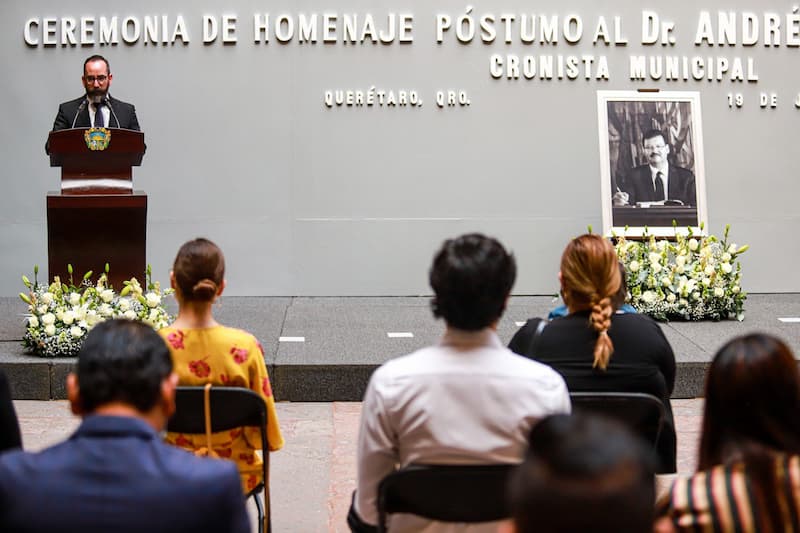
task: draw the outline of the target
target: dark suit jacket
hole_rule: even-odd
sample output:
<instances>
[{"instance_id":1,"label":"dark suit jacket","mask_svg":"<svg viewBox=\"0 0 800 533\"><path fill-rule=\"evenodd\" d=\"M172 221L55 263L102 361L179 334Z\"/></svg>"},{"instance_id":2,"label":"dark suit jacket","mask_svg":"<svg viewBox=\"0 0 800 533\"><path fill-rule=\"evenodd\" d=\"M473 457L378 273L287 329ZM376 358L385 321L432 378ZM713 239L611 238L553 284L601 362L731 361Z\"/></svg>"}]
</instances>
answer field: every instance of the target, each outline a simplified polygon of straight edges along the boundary
<instances>
[{"instance_id":1,"label":"dark suit jacket","mask_svg":"<svg viewBox=\"0 0 800 533\"><path fill-rule=\"evenodd\" d=\"M668 170L668 183L667 200L681 200L684 205L697 206L695 176L690 170L680 167L669 165ZM633 205L637 202L662 200L655 198L652 176L649 165L643 165L635 168L627 175L623 189L629 196L629 204Z\"/></svg>"},{"instance_id":2,"label":"dark suit jacket","mask_svg":"<svg viewBox=\"0 0 800 533\"><path fill-rule=\"evenodd\" d=\"M90 128L88 104L78 113L81 103L87 99L85 95L73 100L60 104L53 126L52 131L72 128L74 123L74 128ZM109 95L110 109L114 110L110 115L108 127L128 129L140 131L140 127L137 118L134 105L119 100Z\"/></svg>"},{"instance_id":3,"label":"dark suit jacket","mask_svg":"<svg viewBox=\"0 0 800 533\"><path fill-rule=\"evenodd\" d=\"M228 532L249 533L249 524L237 468L234 462L197 457L181 449L165 444L150 426L135 417L87 416L76 432L66 441L36 454L14 451L0 455L0 532L125 533Z\"/></svg>"}]
</instances>

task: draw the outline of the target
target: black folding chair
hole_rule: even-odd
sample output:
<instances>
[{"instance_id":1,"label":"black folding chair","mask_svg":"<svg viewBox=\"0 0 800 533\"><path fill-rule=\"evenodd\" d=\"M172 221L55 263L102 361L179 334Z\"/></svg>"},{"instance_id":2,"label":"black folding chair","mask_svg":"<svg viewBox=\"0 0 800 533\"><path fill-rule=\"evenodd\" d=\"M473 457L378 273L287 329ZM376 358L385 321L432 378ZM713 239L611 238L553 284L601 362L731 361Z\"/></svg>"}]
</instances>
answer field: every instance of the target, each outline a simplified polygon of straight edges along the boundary
<instances>
[{"instance_id":1,"label":"black folding chair","mask_svg":"<svg viewBox=\"0 0 800 533\"><path fill-rule=\"evenodd\" d=\"M510 514L506 500L507 478L516 465L510 464L475 465L429 465L413 464L390 474L381 481L378 491L378 512L379 516L378 531L386 531L387 514L408 513L436 521L473 523L494 521L508 518Z\"/></svg>"},{"instance_id":2,"label":"black folding chair","mask_svg":"<svg viewBox=\"0 0 800 533\"><path fill-rule=\"evenodd\" d=\"M570 395L573 411L598 414L620 421L636 434L640 436L657 451L657 444L659 440L665 417L665 407L659 398L646 393L624 392L572 392Z\"/></svg>"},{"instance_id":3,"label":"black folding chair","mask_svg":"<svg viewBox=\"0 0 800 533\"><path fill-rule=\"evenodd\" d=\"M263 458L262 473L262 482L251 490L246 496L254 499L258 512L258 533L271 533L269 481L269 448L266 431L267 417L266 404L261 396L247 388L218 386L210 389L211 432L220 432L246 426L251 426L259 428L261 436ZM195 434L205 434L204 386L182 386L176 388L176 412L169 420L167 430L171 432ZM258 494L263 488L264 494L264 504L258 499Z\"/></svg>"}]
</instances>

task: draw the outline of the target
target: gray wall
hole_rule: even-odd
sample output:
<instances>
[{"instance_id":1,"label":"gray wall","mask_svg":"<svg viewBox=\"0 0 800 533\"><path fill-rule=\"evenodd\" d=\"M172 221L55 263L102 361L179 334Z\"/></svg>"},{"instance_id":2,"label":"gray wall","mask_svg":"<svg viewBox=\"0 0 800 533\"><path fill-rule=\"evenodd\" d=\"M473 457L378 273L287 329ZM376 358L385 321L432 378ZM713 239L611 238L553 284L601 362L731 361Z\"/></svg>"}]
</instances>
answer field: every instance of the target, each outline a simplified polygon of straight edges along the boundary
<instances>
[{"instance_id":1,"label":"gray wall","mask_svg":"<svg viewBox=\"0 0 800 533\"><path fill-rule=\"evenodd\" d=\"M798 220L798 111L792 103L800 90L799 48L781 46L694 46L693 42L699 9L779 13L783 38L790 4L775 2L671 2L658 9L659 16L675 23L675 46L641 45L641 10L627 2L538 2L475 3L473 14L496 13L581 14L585 35L578 44L524 45L518 41L460 44L451 29L442 44L435 43L435 14L462 15L465 2L341 2L281 1L139 2L72 0L26 2L7 0L0 4L1 69L5 77L0 89L0 153L3 187L0 204L0 296L20 291L19 275L47 262L45 194L58 187L59 169L50 168L42 148L59 102L79 96L82 59L95 52L107 56L115 76L111 93L136 105L149 148L142 167L135 169L135 187L149 193L147 257L159 279L165 282L174 253L183 241L202 234L218 242L228 257L228 293L238 295L404 295L428 293L426 274L432 253L443 238L472 230L495 235L515 251L521 267L516 294L554 294L559 254L567 239L601 223L596 90L649 88L701 91L709 226L717 234L730 222L733 240L753 246L743 257L745 289L754 292L800 292L795 266L800 260L800 245L794 235ZM381 22L389 12L414 14L414 44L259 44L252 43L252 13L371 13ZM28 47L22 38L25 21L32 17L162 15L185 17L191 40L190 44ZM632 82L627 75L629 54L754 57L760 79L757 83L721 81ZM489 57L494 53L606 55L611 80L494 80L489 74ZM423 100L422 108L328 108L322 103L325 90L371 87L416 90ZM201 43L201 15L238 14L238 44ZM628 46L592 45L591 38L598 16L621 16ZM463 89L470 95L470 107L438 109L434 97L439 89ZM759 92L778 93L779 108L767 111L758 107ZM727 93L741 92L746 104L738 110L727 107Z\"/></svg>"}]
</instances>

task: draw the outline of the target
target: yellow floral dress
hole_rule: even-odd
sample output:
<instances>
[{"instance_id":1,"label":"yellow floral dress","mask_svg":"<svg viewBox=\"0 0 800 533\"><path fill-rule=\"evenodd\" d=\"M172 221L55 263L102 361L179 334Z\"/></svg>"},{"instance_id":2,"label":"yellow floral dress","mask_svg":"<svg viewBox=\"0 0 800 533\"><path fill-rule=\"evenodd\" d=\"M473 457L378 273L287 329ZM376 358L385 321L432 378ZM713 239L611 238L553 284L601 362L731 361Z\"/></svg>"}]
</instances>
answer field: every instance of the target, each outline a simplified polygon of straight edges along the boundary
<instances>
[{"instance_id":1,"label":"yellow floral dress","mask_svg":"<svg viewBox=\"0 0 800 533\"><path fill-rule=\"evenodd\" d=\"M275 451L283 447L284 441L278 424L274 400L261 346L254 336L242 330L219 325L214 327L193 329L162 328L159 333L166 340L171 352L175 371L178 375L180 386L202 386L209 382L214 385L244 387L253 390L264 398L267 406L267 434L270 451ZM244 492L248 494L261 480L261 458L254 452L261 449L261 436L258 428L247 427L212 434L212 448L220 457L233 460L238 464ZM166 439L168 443L193 451L206 447L206 435L168 433Z\"/></svg>"}]
</instances>

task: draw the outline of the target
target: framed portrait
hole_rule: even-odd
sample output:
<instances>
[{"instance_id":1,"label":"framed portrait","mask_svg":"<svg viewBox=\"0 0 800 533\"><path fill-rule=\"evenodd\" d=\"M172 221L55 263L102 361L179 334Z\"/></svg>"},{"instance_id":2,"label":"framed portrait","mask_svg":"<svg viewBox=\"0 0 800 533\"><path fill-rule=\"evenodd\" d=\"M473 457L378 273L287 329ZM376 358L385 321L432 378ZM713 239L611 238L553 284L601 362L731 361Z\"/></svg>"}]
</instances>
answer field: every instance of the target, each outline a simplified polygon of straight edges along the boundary
<instances>
[{"instance_id":1,"label":"framed portrait","mask_svg":"<svg viewBox=\"0 0 800 533\"><path fill-rule=\"evenodd\" d=\"M679 233L688 233L690 227L695 235L706 233L699 228L702 223L707 228L707 215L700 102L699 92L683 91L657 92L622 91L598 91L599 144L601 168L601 184L604 233L637 237L646 232L651 235L668 237L675 234L674 222Z\"/></svg>"}]
</instances>

